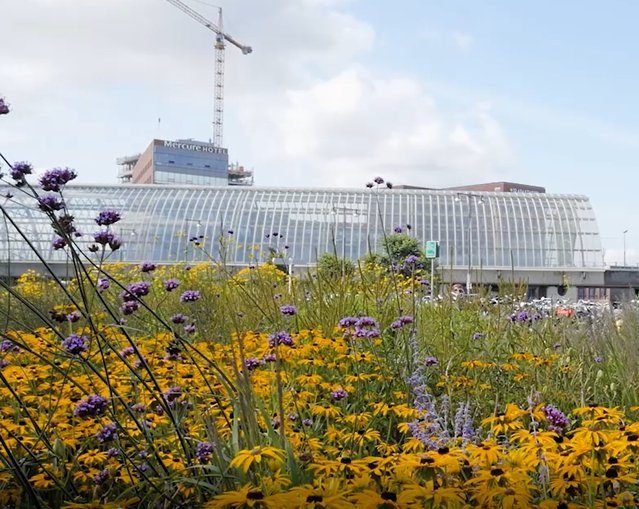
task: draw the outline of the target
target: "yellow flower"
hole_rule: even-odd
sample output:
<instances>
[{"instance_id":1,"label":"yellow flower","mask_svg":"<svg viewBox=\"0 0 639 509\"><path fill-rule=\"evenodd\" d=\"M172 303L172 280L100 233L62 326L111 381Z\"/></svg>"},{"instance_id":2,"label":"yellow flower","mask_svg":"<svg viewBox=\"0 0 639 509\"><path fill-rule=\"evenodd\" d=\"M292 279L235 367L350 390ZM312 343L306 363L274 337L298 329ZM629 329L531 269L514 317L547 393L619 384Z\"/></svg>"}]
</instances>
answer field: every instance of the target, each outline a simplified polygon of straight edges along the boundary
<instances>
[{"instance_id":1,"label":"yellow flower","mask_svg":"<svg viewBox=\"0 0 639 509\"><path fill-rule=\"evenodd\" d=\"M271 460L277 464L282 464L284 461L284 451L273 447L265 446L266 447L258 446L250 450L243 450L239 451L229 465L239 469L246 473L254 463L260 464L263 460Z\"/></svg>"},{"instance_id":2,"label":"yellow flower","mask_svg":"<svg viewBox=\"0 0 639 509\"><path fill-rule=\"evenodd\" d=\"M259 509L266 508L266 509L273 508L282 507L282 497L275 497L266 495L260 490L255 488L250 485L247 485L235 491L229 491L217 496L211 501L204 505L204 509L212 509L228 507L239 508L247 507L252 508L254 507ZM279 502L276 498L280 498Z\"/></svg>"}]
</instances>

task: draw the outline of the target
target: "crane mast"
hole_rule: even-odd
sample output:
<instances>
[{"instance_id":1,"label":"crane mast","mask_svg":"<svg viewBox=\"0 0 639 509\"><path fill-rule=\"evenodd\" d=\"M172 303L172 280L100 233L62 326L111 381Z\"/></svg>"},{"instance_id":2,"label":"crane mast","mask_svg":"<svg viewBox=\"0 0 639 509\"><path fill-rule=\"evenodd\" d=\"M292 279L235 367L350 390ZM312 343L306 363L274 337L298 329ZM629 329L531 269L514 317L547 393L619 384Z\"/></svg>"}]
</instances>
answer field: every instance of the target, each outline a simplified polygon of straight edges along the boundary
<instances>
[{"instance_id":1,"label":"crane mast","mask_svg":"<svg viewBox=\"0 0 639 509\"><path fill-rule=\"evenodd\" d=\"M246 55L252 52L252 48L241 44L228 34L223 31L222 8L219 6L219 13L217 25L210 21L180 0L166 0L170 3L215 33L215 70L214 97L213 142L214 146L222 148L223 144L224 95L225 42L228 42L237 47Z\"/></svg>"}]
</instances>

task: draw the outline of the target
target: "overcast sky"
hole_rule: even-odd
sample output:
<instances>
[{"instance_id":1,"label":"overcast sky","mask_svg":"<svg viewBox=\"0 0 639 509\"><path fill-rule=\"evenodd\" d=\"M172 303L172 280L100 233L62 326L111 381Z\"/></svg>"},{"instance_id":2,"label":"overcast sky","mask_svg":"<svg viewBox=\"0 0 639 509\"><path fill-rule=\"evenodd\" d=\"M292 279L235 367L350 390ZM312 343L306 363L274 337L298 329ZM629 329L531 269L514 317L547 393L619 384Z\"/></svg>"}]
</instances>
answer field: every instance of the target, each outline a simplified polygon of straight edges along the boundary
<instances>
[{"instance_id":1,"label":"overcast sky","mask_svg":"<svg viewBox=\"0 0 639 509\"><path fill-rule=\"evenodd\" d=\"M232 45L226 48L224 139L232 160L254 169L257 185L361 187L378 174L394 183L438 187L502 180L545 186L548 192L588 195L595 209L608 263L622 263L624 229L628 263L639 263L639 209L636 205L639 152L639 75L637 71L639 3L628 0L539 0L532 2L457 0L224 0L224 30L255 51L246 57ZM207 140L212 138L214 34L164 0L6 0L0 21L0 94L11 104L12 114L0 121L0 149L11 160L29 160L40 170L55 166L74 167L84 183L116 183L116 157L142 152L153 138ZM217 21L217 10L205 1L184 0L205 17Z\"/></svg>"}]
</instances>

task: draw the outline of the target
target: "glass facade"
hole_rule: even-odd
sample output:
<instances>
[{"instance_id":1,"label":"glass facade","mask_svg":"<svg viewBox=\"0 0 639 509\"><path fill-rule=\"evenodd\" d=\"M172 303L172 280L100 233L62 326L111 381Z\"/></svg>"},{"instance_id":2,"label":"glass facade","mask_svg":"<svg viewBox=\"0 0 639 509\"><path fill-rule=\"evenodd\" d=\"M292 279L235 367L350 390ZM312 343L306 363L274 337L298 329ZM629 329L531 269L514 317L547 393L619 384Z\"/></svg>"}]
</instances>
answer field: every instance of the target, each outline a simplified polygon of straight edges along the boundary
<instances>
[{"instance_id":1,"label":"glass facade","mask_svg":"<svg viewBox=\"0 0 639 509\"><path fill-rule=\"evenodd\" d=\"M155 139L153 149L154 183L161 184L220 186L228 184L228 153L226 149L217 148L210 144L188 140L181 140L174 142Z\"/></svg>"},{"instance_id":2,"label":"glass facade","mask_svg":"<svg viewBox=\"0 0 639 509\"><path fill-rule=\"evenodd\" d=\"M588 197L534 193L459 193L452 191L381 189L370 190L256 188L137 185L96 186L75 185L64 188L64 198L79 230L85 234L77 242L87 248L97 228L94 218L103 209L115 209L121 212L122 220L113 226L113 231L123 239L123 247L113 255L114 260L165 262L204 260L206 251L218 258L221 235L226 238L226 259L229 264L243 266L265 261L276 252L278 257L292 258L296 266L313 266L321 253L330 252L352 259L359 259L370 251L379 249L384 235L399 227L422 242L437 239L440 243L440 262L442 266L463 268L469 265L489 269L544 269L600 269L604 267L603 254L595 216ZM51 246L53 234L44 214L39 211L32 199L12 190L16 196L2 205L48 261L65 261L64 250L54 251ZM11 224L0 227L0 261L38 261ZM201 236L203 250L194 249L188 239Z\"/></svg>"}]
</instances>

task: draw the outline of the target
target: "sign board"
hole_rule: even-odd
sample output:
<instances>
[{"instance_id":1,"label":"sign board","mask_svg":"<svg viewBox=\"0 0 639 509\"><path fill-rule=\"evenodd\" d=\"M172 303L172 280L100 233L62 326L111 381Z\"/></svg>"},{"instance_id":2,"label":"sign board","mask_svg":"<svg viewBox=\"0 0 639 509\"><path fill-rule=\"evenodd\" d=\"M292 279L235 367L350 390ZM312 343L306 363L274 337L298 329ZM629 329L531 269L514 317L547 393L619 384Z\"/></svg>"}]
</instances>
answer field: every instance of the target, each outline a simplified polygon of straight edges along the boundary
<instances>
[{"instance_id":1,"label":"sign board","mask_svg":"<svg viewBox=\"0 0 639 509\"><path fill-rule=\"evenodd\" d=\"M439 242L437 241L432 240L426 242L425 253L427 259L431 259L438 258L439 254Z\"/></svg>"}]
</instances>

